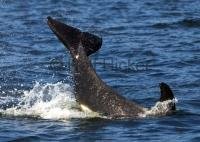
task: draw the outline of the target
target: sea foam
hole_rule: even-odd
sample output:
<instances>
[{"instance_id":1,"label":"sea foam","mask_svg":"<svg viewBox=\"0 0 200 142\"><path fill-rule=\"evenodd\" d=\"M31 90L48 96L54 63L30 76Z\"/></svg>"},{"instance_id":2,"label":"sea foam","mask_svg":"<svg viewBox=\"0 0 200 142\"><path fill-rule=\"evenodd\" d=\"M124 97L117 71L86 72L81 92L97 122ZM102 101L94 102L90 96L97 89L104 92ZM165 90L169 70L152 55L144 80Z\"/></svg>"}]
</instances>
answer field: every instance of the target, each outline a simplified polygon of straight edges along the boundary
<instances>
[{"instance_id":1,"label":"sea foam","mask_svg":"<svg viewBox=\"0 0 200 142\"><path fill-rule=\"evenodd\" d=\"M23 91L23 93L20 98L16 98L18 99L18 103L14 106L3 109L0 109L0 113L3 115L12 116L33 117L45 119L52 119L56 120L65 119L78 118L99 117L98 113L92 112L83 112L75 100L72 87L68 84L67 84L60 82L53 84L49 83L45 84L42 84L37 82L31 90L27 91ZM8 99L4 99L4 103L8 103L9 101Z\"/></svg>"}]
</instances>

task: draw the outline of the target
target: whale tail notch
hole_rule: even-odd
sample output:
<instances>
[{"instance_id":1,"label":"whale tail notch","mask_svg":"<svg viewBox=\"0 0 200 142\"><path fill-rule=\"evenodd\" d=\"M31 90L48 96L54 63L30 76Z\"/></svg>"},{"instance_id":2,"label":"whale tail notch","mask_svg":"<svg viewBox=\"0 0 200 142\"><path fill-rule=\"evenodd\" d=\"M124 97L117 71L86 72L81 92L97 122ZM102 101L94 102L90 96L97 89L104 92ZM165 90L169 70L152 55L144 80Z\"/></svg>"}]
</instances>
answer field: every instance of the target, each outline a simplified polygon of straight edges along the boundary
<instances>
[{"instance_id":1,"label":"whale tail notch","mask_svg":"<svg viewBox=\"0 0 200 142\"><path fill-rule=\"evenodd\" d=\"M102 44L102 38L99 37L93 34L87 32L83 32L80 30L71 26L65 24L54 19L49 16L48 18L47 16L48 22L48 24L51 29L58 38L69 50L72 55L76 55L78 51L79 44L81 43L87 56L92 55L90 54L94 53L100 49Z\"/></svg>"},{"instance_id":2,"label":"whale tail notch","mask_svg":"<svg viewBox=\"0 0 200 142\"><path fill-rule=\"evenodd\" d=\"M162 82L162 83L159 84L160 88L161 95L159 101L162 102L169 100L174 100L174 98L175 100L174 95L170 87L169 88L169 84L168 86L167 84ZM173 102L172 109L172 110L176 110L175 102Z\"/></svg>"}]
</instances>

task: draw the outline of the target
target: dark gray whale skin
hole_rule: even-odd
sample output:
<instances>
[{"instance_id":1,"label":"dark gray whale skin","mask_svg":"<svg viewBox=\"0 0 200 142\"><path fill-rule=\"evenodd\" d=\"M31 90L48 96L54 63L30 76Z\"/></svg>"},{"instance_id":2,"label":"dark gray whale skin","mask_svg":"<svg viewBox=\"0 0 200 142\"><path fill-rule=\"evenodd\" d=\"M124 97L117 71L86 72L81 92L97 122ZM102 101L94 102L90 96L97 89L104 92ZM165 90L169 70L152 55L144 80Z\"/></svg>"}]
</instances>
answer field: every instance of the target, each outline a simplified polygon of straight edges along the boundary
<instances>
[{"instance_id":1,"label":"dark gray whale skin","mask_svg":"<svg viewBox=\"0 0 200 142\"><path fill-rule=\"evenodd\" d=\"M73 61L74 71L75 93L75 97L78 103L87 107L91 110L100 114L106 116L113 118L130 117L138 117L139 114L143 114L145 112L145 108L136 103L131 101L120 95L114 90L104 82L101 79L96 73L92 65L88 56L93 53L97 51L101 47L102 43L102 39L95 35L91 34L87 32L82 32L78 29L65 24L54 19L48 16L48 24L50 28L58 38L66 47L70 52ZM163 89L163 84L161 82L160 89L162 85L162 89L161 94L164 94L164 99L160 99L160 101L164 101L169 99L174 98L173 93L168 96L165 89ZM171 88L166 88L169 89Z\"/></svg>"}]
</instances>

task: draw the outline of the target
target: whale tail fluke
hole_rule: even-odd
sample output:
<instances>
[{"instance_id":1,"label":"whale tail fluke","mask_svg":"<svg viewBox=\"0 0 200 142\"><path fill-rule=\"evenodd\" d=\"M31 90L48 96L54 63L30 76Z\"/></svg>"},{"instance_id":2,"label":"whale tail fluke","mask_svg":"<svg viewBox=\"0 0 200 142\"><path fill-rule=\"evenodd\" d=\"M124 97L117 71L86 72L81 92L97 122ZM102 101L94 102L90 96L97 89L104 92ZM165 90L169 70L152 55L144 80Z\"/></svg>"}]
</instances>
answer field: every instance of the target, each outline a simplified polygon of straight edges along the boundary
<instances>
[{"instance_id":1,"label":"whale tail fluke","mask_svg":"<svg viewBox=\"0 0 200 142\"><path fill-rule=\"evenodd\" d=\"M81 30L65 24L54 19L49 16L48 18L47 16L48 22L48 24L51 29L62 43L69 49L72 56L77 54L79 45L81 43L87 56L88 56L97 51L101 48L102 42L102 38L99 37L93 34L86 32L81 32Z\"/></svg>"},{"instance_id":2,"label":"whale tail fluke","mask_svg":"<svg viewBox=\"0 0 200 142\"><path fill-rule=\"evenodd\" d=\"M162 83L159 84L160 88L161 96L160 95L160 100L158 101L163 102L169 100L174 100L174 98L175 100L174 95L170 87L169 88L169 84L168 86L167 84L162 82ZM175 102L173 102L172 109L173 110L175 110L176 109Z\"/></svg>"}]
</instances>

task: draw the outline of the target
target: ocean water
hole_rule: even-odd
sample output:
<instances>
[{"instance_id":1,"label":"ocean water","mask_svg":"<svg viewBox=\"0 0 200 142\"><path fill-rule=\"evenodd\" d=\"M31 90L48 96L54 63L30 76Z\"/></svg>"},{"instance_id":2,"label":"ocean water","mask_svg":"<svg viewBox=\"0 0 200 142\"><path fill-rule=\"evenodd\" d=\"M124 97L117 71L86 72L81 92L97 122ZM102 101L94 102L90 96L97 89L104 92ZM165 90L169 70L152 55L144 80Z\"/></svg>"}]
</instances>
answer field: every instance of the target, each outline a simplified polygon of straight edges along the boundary
<instances>
[{"instance_id":1,"label":"ocean water","mask_svg":"<svg viewBox=\"0 0 200 142\"><path fill-rule=\"evenodd\" d=\"M116 0L105 1L78 0L64 1L49 0L37 1L32 0L26 1L0 0L0 142L13 141L20 142L36 141L111 141L151 141L200 142L200 136L200 46L200 1L196 0L155 0L151 1L143 0L126 0L122 1ZM147 107L152 107L160 97L159 82L165 82L170 85L177 99L177 110L173 115L154 117L149 117L134 119L111 120L104 118L98 118L97 114L83 112L78 109L74 98L73 91L72 69L71 64L70 55L64 47L57 39L48 27L46 17L51 16L66 23L98 35L103 38L103 45L99 52L90 57L96 70L103 80L128 99L133 100Z\"/></svg>"}]
</instances>

